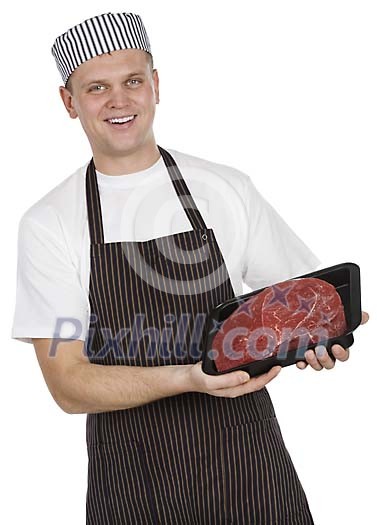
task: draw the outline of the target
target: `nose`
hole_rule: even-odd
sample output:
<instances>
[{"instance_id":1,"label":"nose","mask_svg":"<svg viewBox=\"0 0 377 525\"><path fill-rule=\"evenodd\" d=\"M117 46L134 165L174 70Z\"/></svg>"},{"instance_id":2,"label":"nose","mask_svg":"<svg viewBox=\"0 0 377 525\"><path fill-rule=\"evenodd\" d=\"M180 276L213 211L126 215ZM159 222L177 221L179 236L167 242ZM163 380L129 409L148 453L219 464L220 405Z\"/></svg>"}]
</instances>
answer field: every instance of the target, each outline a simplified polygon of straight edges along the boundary
<instances>
[{"instance_id":1,"label":"nose","mask_svg":"<svg viewBox=\"0 0 377 525\"><path fill-rule=\"evenodd\" d=\"M121 108L130 104L131 98L128 91L126 87L118 86L114 86L111 88L110 95L108 101L108 106L111 108Z\"/></svg>"}]
</instances>

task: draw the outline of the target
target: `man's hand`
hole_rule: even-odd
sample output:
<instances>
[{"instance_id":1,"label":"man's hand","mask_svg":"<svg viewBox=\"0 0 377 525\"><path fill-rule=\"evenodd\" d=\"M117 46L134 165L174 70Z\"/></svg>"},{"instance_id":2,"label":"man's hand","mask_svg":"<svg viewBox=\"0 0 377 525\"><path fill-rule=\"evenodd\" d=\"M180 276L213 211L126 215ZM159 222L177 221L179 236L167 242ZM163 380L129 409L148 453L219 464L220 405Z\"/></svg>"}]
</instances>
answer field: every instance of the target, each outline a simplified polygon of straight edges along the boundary
<instances>
[{"instance_id":1,"label":"man's hand","mask_svg":"<svg viewBox=\"0 0 377 525\"><path fill-rule=\"evenodd\" d=\"M306 351L304 355L307 362L301 361L297 362L296 366L301 369L305 369L308 364L315 370L319 371L323 369L323 368L330 369L334 368L336 360L343 361L348 360L349 356L349 348L343 348L340 344L336 344L331 347L331 350L335 358L335 361L330 357L325 347L321 345L317 346L314 351L311 349ZM366 312L362 312L362 317L361 324L365 324L369 319L369 314Z\"/></svg>"},{"instance_id":2,"label":"man's hand","mask_svg":"<svg viewBox=\"0 0 377 525\"><path fill-rule=\"evenodd\" d=\"M185 372L186 376L186 391L191 391L205 393L219 397L226 397L233 398L253 392L261 389L268 383L278 375L282 367L280 366L275 366L265 373L255 377L250 377L246 371L239 370L216 376L207 374L202 371L202 361L189 365L183 365L188 368Z\"/></svg>"}]
</instances>

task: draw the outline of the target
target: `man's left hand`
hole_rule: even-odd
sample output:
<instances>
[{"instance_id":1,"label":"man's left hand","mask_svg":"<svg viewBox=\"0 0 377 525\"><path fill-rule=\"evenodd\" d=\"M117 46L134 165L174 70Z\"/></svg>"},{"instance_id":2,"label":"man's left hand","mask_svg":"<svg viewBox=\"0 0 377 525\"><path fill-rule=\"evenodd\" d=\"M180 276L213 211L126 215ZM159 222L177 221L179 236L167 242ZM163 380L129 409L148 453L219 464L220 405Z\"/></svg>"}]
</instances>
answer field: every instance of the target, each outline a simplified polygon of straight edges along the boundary
<instances>
[{"instance_id":1,"label":"man's left hand","mask_svg":"<svg viewBox=\"0 0 377 525\"><path fill-rule=\"evenodd\" d=\"M335 361L329 355L325 346L319 345L314 349L307 350L304 355L307 362L301 361L297 362L296 366L301 369L305 369L308 364L315 370L319 371L324 368L331 369L335 366L336 360L343 361L349 360L349 348L343 348L340 344L336 344L331 347L331 350L335 358ZM369 314L366 312L362 312L362 317L361 324L365 324L369 319Z\"/></svg>"}]
</instances>

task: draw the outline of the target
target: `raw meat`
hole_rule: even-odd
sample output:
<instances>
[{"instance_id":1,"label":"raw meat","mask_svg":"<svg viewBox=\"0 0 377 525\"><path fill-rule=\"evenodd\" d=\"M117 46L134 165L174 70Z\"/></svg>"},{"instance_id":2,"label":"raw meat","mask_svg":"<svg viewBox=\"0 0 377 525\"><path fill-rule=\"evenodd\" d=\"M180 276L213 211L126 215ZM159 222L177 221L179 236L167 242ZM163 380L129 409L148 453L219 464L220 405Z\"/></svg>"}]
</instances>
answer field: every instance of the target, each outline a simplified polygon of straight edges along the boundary
<instances>
[{"instance_id":1,"label":"raw meat","mask_svg":"<svg viewBox=\"0 0 377 525\"><path fill-rule=\"evenodd\" d=\"M237 308L223 323L213 339L211 350L216 350L212 354L217 370L222 371L278 354L278 357L285 358L287 352L298 348L306 347L314 343L325 343L327 339L344 334L347 329L343 305L340 297L334 286L326 281L311 277L293 279L282 282L266 288L258 294L252 296ZM299 355L303 358L303 353Z\"/></svg>"}]
</instances>

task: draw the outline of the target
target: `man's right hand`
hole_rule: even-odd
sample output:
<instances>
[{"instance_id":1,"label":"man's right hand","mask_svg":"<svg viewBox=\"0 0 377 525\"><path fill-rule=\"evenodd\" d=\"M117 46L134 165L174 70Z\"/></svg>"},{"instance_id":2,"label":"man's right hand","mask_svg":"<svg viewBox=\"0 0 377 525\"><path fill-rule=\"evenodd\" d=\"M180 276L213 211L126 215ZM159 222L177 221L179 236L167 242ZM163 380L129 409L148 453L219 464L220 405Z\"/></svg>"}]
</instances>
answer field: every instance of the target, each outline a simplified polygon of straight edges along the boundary
<instances>
[{"instance_id":1,"label":"man's right hand","mask_svg":"<svg viewBox=\"0 0 377 525\"><path fill-rule=\"evenodd\" d=\"M282 367L280 366L275 366L265 373L255 377L250 377L246 371L239 370L215 376L207 374L202 370L202 360L187 368L189 391L194 391L208 394L220 397L228 397L233 398L262 389L268 383L278 375Z\"/></svg>"}]
</instances>

